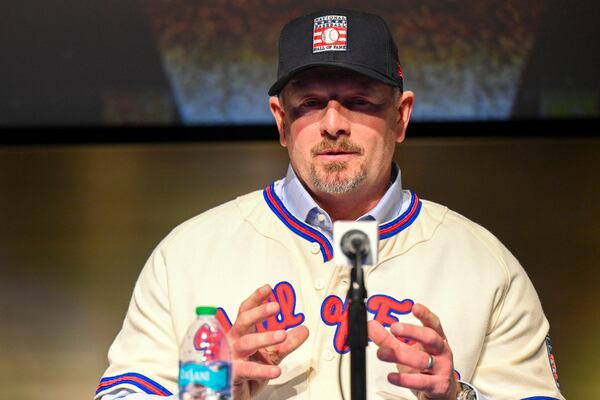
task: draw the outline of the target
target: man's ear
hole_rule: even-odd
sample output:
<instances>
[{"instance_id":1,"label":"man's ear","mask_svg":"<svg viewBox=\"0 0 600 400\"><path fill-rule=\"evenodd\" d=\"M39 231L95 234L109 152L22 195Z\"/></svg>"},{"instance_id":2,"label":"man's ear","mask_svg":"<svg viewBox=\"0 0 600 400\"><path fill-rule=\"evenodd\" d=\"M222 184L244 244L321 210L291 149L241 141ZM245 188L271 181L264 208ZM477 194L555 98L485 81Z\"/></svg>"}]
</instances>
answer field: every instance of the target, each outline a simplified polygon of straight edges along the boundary
<instances>
[{"instance_id":1,"label":"man's ear","mask_svg":"<svg viewBox=\"0 0 600 400\"><path fill-rule=\"evenodd\" d=\"M281 145L285 147L287 144L284 129L284 121L285 113L279 97L275 96L271 96L269 99L269 104L270 110L274 118L278 129L279 135L279 140Z\"/></svg>"},{"instance_id":2,"label":"man's ear","mask_svg":"<svg viewBox=\"0 0 600 400\"><path fill-rule=\"evenodd\" d=\"M415 96L412 91L404 91L398 99L396 105L398 110L397 131L396 142L400 143L404 141L407 127L409 122L413 107L414 103Z\"/></svg>"}]
</instances>

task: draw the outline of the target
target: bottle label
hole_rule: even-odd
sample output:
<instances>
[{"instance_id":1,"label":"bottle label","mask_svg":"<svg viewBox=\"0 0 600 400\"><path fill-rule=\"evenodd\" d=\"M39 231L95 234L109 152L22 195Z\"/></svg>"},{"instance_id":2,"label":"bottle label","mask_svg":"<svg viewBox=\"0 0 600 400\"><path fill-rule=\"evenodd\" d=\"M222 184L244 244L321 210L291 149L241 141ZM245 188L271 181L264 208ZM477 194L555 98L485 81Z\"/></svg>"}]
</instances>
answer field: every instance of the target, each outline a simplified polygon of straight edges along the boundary
<instances>
[{"instance_id":1,"label":"bottle label","mask_svg":"<svg viewBox=\"0 0 600 400\"><path fill-rule=\"evenodd\" d=\"M230 362L220 361L217 361L206 364L199 364L191 362L180 365L179 382L180 391L195 392L208 389L209 391L220 392L222 391L229 392L230 388L231 366Z\"/></svg>"}]
</instances>

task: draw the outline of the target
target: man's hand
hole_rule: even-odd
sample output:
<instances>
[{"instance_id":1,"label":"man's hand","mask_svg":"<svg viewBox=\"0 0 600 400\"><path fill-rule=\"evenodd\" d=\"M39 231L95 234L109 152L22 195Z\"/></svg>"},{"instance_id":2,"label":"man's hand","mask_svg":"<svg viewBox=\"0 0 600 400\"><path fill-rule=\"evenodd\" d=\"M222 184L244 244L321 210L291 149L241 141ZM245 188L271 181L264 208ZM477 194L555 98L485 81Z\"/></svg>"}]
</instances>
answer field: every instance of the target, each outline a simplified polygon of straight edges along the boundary
<instances>
[{"instance_id":1,"label":"man's hand","mask_svg":"<svg viewBox=\"0 0 600 400\"><path fill-rule=\"evenodd\" d=\"M287 332L282 330L258 333L255 325L276 314L280 311L279 303L273 302L264 303L272 291L269 285L265 285L257 290L240 305L236 320L228 334L232 349L233 369L233 398L241 400L249 399L271 379L276 378L282 373L278 364L290 353L299 347L308 338L309 332L305 326L299 326Z\"/></svg>"},{"instance_id":2,"label":"man's hand","mask_svg":"<svg viewBox=\"0 0 600 400\"><path fill-rule=\"evenodd\" d=\"M411 389L420 400L429 399L440 399L455 400L460 387L454 376L453 356L442 328L439 318L422 304L414 304L412 311L413 315L420 320L423 326L419 326L403 323L395 323L390 326L391 335L378 321L369 321L369 336L378 347L377 355L379 359L386 362L395 363L398 371L388 374L388 381L395 385ZM417 342L414 346L410 346L400 341L397 337L411 339Z\"/></svg>"}]
</instances>

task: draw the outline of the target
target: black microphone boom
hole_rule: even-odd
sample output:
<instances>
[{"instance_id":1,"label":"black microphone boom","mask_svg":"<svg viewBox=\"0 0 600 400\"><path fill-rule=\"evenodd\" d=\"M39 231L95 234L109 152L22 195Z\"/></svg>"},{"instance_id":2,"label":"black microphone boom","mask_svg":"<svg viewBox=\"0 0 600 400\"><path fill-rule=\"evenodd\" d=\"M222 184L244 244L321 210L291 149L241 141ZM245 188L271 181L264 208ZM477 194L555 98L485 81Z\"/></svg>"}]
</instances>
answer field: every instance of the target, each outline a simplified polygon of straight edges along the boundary
<instances>
[{"instance_id":1,"label":"black microphone boom","mask_svg":"<svg viewBox=\"0 0 600 400\"><path fill-rule=\"evenodd\" d=\"M366 348L368 344L366 309L365 301L368 296L364 282L363 269L362 265L370 254L369 238L364 232L356 229L347 232L341 237L340 246L343 253L352 261L353 267L351 271L351 281L347 296L349 301L348 314L348 333L347 342L350 349L351 389L351 400L366 400Z\"/></svg>"}]
</instances>

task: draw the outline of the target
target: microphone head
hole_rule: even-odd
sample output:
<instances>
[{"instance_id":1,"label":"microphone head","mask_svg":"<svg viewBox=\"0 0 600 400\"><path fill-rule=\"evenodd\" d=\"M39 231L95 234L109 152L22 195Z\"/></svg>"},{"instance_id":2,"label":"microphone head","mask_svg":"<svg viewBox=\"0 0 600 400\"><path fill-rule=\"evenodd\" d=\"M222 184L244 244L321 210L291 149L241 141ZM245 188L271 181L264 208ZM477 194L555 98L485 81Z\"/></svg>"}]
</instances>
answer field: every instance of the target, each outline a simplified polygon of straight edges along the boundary
<instances>
[{"instance_id":1,"label":"microphone head","mask_svg":"<svg viewBox=\"0 0 600 400\"><path fill-rule=\"evenodd\" d=\"M340 242L343 253L348 257L353 258L357 256L363 258L367 256L370 250L369 238L368 238L367 234L359 230L354 229L345 233L342 237Z\"/></svg>"},{"instance_id":2,"label":"microphone head","mask_svg":"<svg viewBox=\"0 0 600 400\"><path fill-rule=\"evenodd\" d=\"M356 261L361 261L362 266L371 266L376 265L378 258L378 250L379 230L377 221L373 220L349 221L338 220L334 222L333 239L334 261L336 265L344 266L354 268Z\"/></svg>"}]
</instances>

